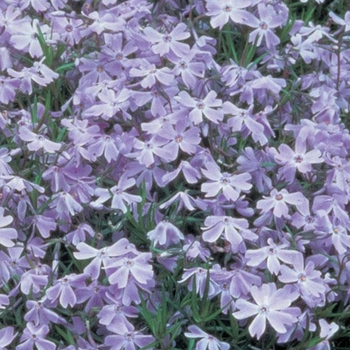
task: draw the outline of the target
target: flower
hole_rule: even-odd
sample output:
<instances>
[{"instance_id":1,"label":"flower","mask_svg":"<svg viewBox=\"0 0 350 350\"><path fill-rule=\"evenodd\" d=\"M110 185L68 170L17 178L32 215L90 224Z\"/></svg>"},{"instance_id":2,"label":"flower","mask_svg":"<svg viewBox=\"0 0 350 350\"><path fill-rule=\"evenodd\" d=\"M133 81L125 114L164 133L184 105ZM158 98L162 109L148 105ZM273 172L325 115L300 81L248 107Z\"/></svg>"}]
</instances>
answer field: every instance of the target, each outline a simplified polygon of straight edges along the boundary
<instances>
[{"instance_id":1,"label":"flower","mask_svg":"<svg viewBox=\"0 0 350 350\"><path fill-rule=\"evenodd\" d=\"M250 174L246 173L236 175L232 175L226 172L222 173L217 165L209 162L206 164L206 168L202 169L203 174L210 180L213 181L203 183L201 187L201 191L205 193L205 197L216 197L221 190L226 199L229 200L236 201L239 197L241 191L248 191L252 186L252 184L248 182L251 178Z\"/></svg>"},{"instance_id":2,"label":"flower","mask_svg":"<svg viewBox=\"0 0 350 350\"><path fill-rule=\"evenodd\" d=\"M4 208L0 206L0 245L7 247L13 247L15 244L12 240L16 239L18 235L17 236L17 231L13 228L5 228L3 227L7 226L13 222L13 218L10 216L4 216Z\"/></svg>"},{"instance_id":3,"label":"flower","mask_svg":"<svg viewBox=\"0 0 350 350\"><path fill-rule=\"evenodd\" d=\"M267 283L269 284L264 284L260 287L254 286L251 287L250 291L255 303L250 302L243 299L238 299L236 302L236 306L239 311L233 313L233 316L239 320L247 318L256 315L256 316L248 328L251 336L256 336L259 340L266 329L266 320L278 333L284 333L288 331L286 327L298 321L297 317L301 314L300 309L296 307L290 307L291 303L300 295L287 286L286 286L278 290L274 283Z\"/></svg>"},{"instance_id":4,"label":"flower","mask_svg":"<svg viewBox=\"0 0 350 350\"><path fill-rule=\"evenodd\" d=\"M123 213L127 213L127 208L126 204L129 205L135 202L141 202L142 198L139 196L126 193L125 190L135 185L135 179L127 178L127 174L123 174L119 180L118 185L112 187L110 190L101 188L97 188L95 191L95 195L99 197L93 204L98 205L103 203L112 197L111 208L120 209Z\"/></svg>"},{"instance_id":5,"label":"flower","mask_svg":"<svg viewBox=\"0 0 350 350\"><path fill-rule=\"evenodd\" d=\"M31 322L27 322L26 326L20 339L21 343L15 349L22 350L33 350L35 345L36 349L55 350L57 346L52 342L46 339L49 332L49 327L46 325L40 325L36 326Z\"/></svg>"},{"instance_id":6,"label":"flower","mask_svg":"<svg viewBox=\"0 0 350 350\"><path fill-rule=\"evenodd\" d=\"M145 35L146 40L152 43L152 51L162 57L170 51L174 53L175 55L180 56L189 51L189 46L190 45L178 42L186 39L190 37L190 33L186 31L187 27L185 23L179 23L172 30L170 33L163 34L156 30L151 27L146 27L143 31Z\"/></svg>"},{"instance_id":7,"label":"flower","mask_svg":"<svg viewBox=\"0 0 350 350\"><path fill-rule=\"evenodd\" d=\"M273 242L272 238L268 238L267 242L268 246L253 250L247 250L244 257L248 260L246 265L253 266L257 266L261 264L265 259L267 266L268 270L273 274L277 275L281 271L281 266L279 260L283 261L285 263L294 264L294 261L302 259L302 254L297 251L284 249L290 246L287 244L283 244L277 245Z\"/></svg>"},{"instance_id":8,"label":"flower","mask_svg":"<svg viewBox=\"0 0 350 350\"><path fill-rule=\"evenodd\" d=\"M7 350L9 345L11 345L12 341L13 341L17 334L16 332L14 335L14 328L12 327L5 327L0 330L0 350Z\"/></svg>"},{"instance_id":9,"label":"flower","mask_svg":"<svg viewBox=\"0 0 350 350\"><path fill-rule=\"evenodd\" d=\"M77 299L73 287L77 288L85 281L88 276L83 274L81 275L72 274L63 277L55 281L53 286L47 289L46 294L47 298L52 301L60 300L59 301L63 308L67 308L69 306L74 307L77 302Z\"/></svg>"},{"instance_id":10,"label":"flower","mask_svg":"<svg viewBox=\"0 0 350 350\"><path fill-rule=\"evenodd\" d=\"M326 290L325 286L321 278L321 272L315 269L315 265L313 261L309 260L304 268L304 258L301 256L293 262L293 266L292 268L285 265L281 266L279 280L284 283L292 283L297 286L300 291L301 295L309 296L310 294L316 297L324 294Z\"/></svg>"},{"instance_id":11,"label":"flower","mask_svg":"<svg viewBox=\"0 0 350 350\"><path fill-rule=\"evenodd\" d=\"M149 335L145 335L138 331L135 331L134 326L127 322L122 322L117 324L113 323L113 326L109 328L111 332L115 334L109 335L105 338L105 345L109 347L108 350L135 350L139 348L144 348L155 340L153 336Z\"/></svg>"},{"instance_id":12,"label":"flower","mask_svg":"<svg viewBox=\"0 0 350 350\"><path fill-rule=\"evenodd\" d=\"M182 232L175 226L166 220L161 220L155 228L147 233L147 237L151 240L154 246L159 245L163 247L167 247L172 244L176 244L183 240L184 236Z\"/></svg>"},{"instance_id":13,"label":"flower","mask_svg":"<svg viewBox=\"0 0 350 350\"><path fill-rule=\"evenodd\" d=\"M289 193L287 190L283 189L279 192L277 189L273 189L270 193L270 197L265 197L257 202L257 208L261 210L262 213L266 213L272 211L274 216L279 218L283 217L287 217L289 211L288 204L294 205L301 211L303 210L303 206L307 200L301 192Z\"/></svg>"},{"instance_id":14,"label":"flower","mask_svg":"<svg viewBox=\"0 0 350 350\"><path fill-rule=\"evenodd\" d=\"M41 149L49 153L56 153L61 148L61 144L54 142L51 141L45 138L44 136L36 134L28 129L27 127L23 126L22 125L19 129L19 136L23 141L30 142L26 145L30 151L37 151Z\"/></svg>"},{"instance_id":15,"label":"flower","mask_svg":"<svg viewBox=\"0 0 350 350\"><path fill-rule=\"evenodd\" d=\"M228 350L230 349L230 345L228 343L220 341L218 339L211 335L203 331L198 327L194 325L192 325L188 327L189 332L185 332L184 335L188 338L203 338L197 342L195 350Z\"/></svg>"},{"instance_id":16,"label":"flower","mask_svg":"<svg viewBox=\"0 0 350 350\"><path fill-rule=\"evenodd\" d=\"M203 115L212 122L216 124L223 120L224 115L221 110L214 109L222 106L222 100L216 98L217 94L215 91L211 90L204 99L194 98L189 95L186 91L182 91L174 98L186 107L191 109L189 116L190 119L195 125L201 123L203 120Z\"/></svg>"},{"instance_id":17,"label":"flower","mask_svg":"<svg viewBox=\"0 0 350 350\"><path fill-rule=\"evenodd\" d=\"M213 28L217 28L222 29L225 24L231 19L234 23L244 23L244 19L247 11L241 9L246 8L252 4L252 0L242 0L238 1L234 0L208 0L207 3L207 15L211 17L210 23Z\"/></svg>"},{"instance_id":18,"label":"flower","mask_svg":"<svg viewBox=\"0 0 350 350\"><path fill-rule=\"evenodd\" d=\"M266 47L270 49L274 47L280 43L279 37L274 33L272 29L280 26L286 22L287 18L282 15L277 14L272 6L260 3L258 6L258 11L260 20L250 13L245 15L245 24L256 29L251 32L249 36L249 41L257 44L255 45L260 46L264 37L266 43Z\"/></svg>"},{"instance_id":19,"label":"flower","mask_svg":"<svg viewBox=\"0 0 350 350\"><path fill-rule=\"evenodd\" d=\"M275 161L279 164L284 166L279 170L283 174L283 178L290 183L294 182L296 170L304 174L312 171L312 164L322 163L323 161L322 154L320 150L316 149L306 152L306 142L302 140L298 137L295 144L295 152L287 145L283 143L278 147L278 152L275 156Z\"/></svg>"},{"instance_id":20,"label":"flower","mask_svg":"<svg viewBox=\"0 0 350 350\"><path fill-rule=\"evenodd\" d=\"M126 288L131 277L135 279L136 283L142 288L142 285L147 285L148 281L153 280L154 275L152 265L148 262L152 257L152 253L138 253L137 257L122 257L112 262L106 267L107 271L114 270L113 272L108 272L108 278L109 282L113 285L117 285L121 289Z\"/></svg>"}]
</instances>

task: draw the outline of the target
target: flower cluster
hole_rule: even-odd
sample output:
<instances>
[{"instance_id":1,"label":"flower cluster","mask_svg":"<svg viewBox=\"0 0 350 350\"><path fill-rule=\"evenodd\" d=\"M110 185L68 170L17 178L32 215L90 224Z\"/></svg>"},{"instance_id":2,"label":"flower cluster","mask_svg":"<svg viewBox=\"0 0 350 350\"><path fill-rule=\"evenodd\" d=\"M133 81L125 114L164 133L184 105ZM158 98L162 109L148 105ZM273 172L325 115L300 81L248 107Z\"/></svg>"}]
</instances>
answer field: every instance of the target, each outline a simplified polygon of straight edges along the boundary
<instances>
[{"instance_id":1,"label":"flower cluster","mask_svg":"<svg viewBox=\"0 0 350 350\"><path fill-rule=\"evenodd\" d=\"M343 346L349 331L346 321L350 292L350 161L349 110L350 90L349 13L339 1L330 10L319 0L317 12L313 0L297 3L287 0L196 0L192 1L110 0L3 0L0 7L0 349L102 350L194 348L199 350L244 348L247 343L263 348L276 342L282 348L328 349L334 339Z\"/></svg>"}]
</instances>

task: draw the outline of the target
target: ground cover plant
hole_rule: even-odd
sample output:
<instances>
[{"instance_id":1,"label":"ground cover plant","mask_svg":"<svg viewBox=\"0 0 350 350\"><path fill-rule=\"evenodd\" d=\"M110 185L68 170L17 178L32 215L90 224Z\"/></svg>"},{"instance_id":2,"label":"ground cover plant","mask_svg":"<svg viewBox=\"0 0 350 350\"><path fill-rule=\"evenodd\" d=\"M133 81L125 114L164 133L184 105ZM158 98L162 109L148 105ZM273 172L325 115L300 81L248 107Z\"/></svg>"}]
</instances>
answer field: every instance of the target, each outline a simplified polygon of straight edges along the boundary
<instances>
[{"instance_id":1,"label":"ground cover plant","mask_svg":"<svg viewBox=\"0 0 350 350\"><path fill-rule=\"evenodd\" d=\"M350 9L347 1L237 0L87 0L2 0L0 8L0 349L37 350L230 349L349 349L350 245L349 231L350 161L349 109L350 89Z\"/></svg>"}]
</instances>

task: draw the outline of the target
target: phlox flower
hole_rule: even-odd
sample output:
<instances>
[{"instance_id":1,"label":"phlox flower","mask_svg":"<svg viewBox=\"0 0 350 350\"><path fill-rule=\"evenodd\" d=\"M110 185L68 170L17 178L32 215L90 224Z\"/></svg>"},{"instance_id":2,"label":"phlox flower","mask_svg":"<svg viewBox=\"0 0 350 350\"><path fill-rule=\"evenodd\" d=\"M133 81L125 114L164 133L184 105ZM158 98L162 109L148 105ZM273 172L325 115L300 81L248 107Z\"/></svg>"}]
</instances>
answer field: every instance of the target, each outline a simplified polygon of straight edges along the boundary
<instances>
[{"instance_id":1,"label":"phlox flower","mask_svg":"<svg viewBox=\"0 0 350 350\"><path fill-rule=\"evenodd\" d=\"M206 206L200 199L195 199L186 192L179 191L172 197L167 201L163 203L158 207L161 209L168 208L169 206L175 202L178 202L178 206L176 210L177 212L183 208L187 208L186 209L191 211L195 210L195 206L203 210L205 210Z\"/></svg>"},{"instance_id":2,"label":"phlox flower","mask_svg":"<svg viewBox=\"0 0 350 350\"><path fill-rule=\"evenodd\" d=\"M95 232L90 225L87 224L83 222L78 225L75 230L74 230L70 232L65 236L65 240L69 243L71 243L76 246L77 244L81 242L85 242L88 236L93 237L94 237L96 233Z\"/></svg>"},{"instance_id":3,"label":"phlox flower","mask_svg":"<svg viewBox=\"0 0 350 350\"><path fill-rule=\"evenodd\" d=\"M55 153L61 148L61 144L51 141L45 138L44 136L36 134L28 129L27 127L23 126L22 125L19 129L19 136L23 141L28 142L27 146L30 151L37 151L41 149L42 149L46 152L51 153Z\"/></svg>"},{"instance_id":4,"label":"phlox flower","mask_svg":"<svg viewBox=\"0 0 350 350\"><path fill-rule=\"evenodd\" d=\"M187 27L185 23L180 23L175 26L171 31L171 32L163 34L156 30L151 27L146 27L143 31L145 35L146 40L152 43L152 51L156 54L158 54L162 57L170 51L174 53L175 55L180 56L189 51L189 45L179 42L186 39L190 37L190 33L186 31Z\"/></svg>"},{"instance_id":5,"label":"phlox flower","mask_svg":"<svg viewBox=\"0 0 350 350\"><path fill-rule=\"evenodd\" d=\"M247 110L235 107L231 102L228 101L223 104L223 110L225 114L232 115L234 117L229 118L227 122L233 132L240 132L244 126L247 130L247 134L251 134L254 141L258 142L262 145L267 144L268 140L264 132L264 126L258 122L253 118L253 105Z\"/></svg>"},{"instance_id":6,"label":"phlox flower","mask_svg":"<svg viewBox=\"0 0 350 350\"><path fill-rule=\"evenodd\" d=\"M47 298L53 302L58 300L60 304L63 308L67 308L69 306L74 307L77 302L77 299L73 288L77 288L81 286L85 281L88 276L84 274L78 275L74 274L70 274L59 279L54 282L53 286L47 289L46 294Z\"/></svg>"},{"instance_id":7,"label":"phlox flower","mask_svg":"<svg viewBox=\"0 0 350 350\"><path fill-rule=\"evenodd\" d=\"M319 336L323 339L321 342L314 346L309 349L311 350L330 350L331 346L329 341L332 336L340 329L339 325L334 322L330 323L323 319L321 319L317 322L319 322L320 330Z\"/></svg>"},{"instance_id":8,"label":"phlox flower","mask_svg":"<svg viewBox=\"0 0 350 350\"><path fill-rule=\"evenodd\" d=\"M195 350L228 350L230 349L230 345L228 343L220 341L218 339L211 335L203 331L198 327L194 325L192 325L188 327L189 332L185 332L184 335L188 338L201 338L196 344Z\"/></svg>"},{"instance_id":9,"label":"phlox flower","mask_svg":"<svg viewBox=\"0 0 350 350\"><path fill-rule=\"evenodd\" d=\"M196 50L192 50L187 53L178 57L173 55L169 55L168 59L176 65L173 69L173 73L176 75L180 75L182 80L186 87L193 90L198 82L198 78L204 78L205 64L202 62L195 62L194 58L196 54Z\"/></svg>"},{"instance_id":10,"label":"phlox flower","mask_svg":"<svg viewBox=\"0 0 350 350\"><path fill-rule=\"evenodd\" d=\"M295 260L292 268L285 265L281 266L280 272L282 273L278 277L279 280L284 283L292 283L297 286L302 296L309 296L310 294L313 296L318 297L324 294L326 290L323 280L321 278L321 271L315 270L315 266L314 262L310 260L306 262L306 265L304 265L304 260L302 256L300 258Z\"/></svg>"},{"instance_id":11,"label":"phlox flower","mask_svg":"<svg viewBox=\"0 0 350 350\"><path fill-rule=\"evenodd\" d=\"M128 284L131 277L135 279L136 284L142 288L142 285L147 285L154 277L153 269L149 261L152 257L152 253L140 253L135 257L122 257L110 263L106 268L109 282L113 285L117 285L121 289L126 288Z\"/></svg>"},{"instance_id":12,"label":"phlox flower","mask_svg":"<svg viewBox=\"0 0 350 350\"><path fill-rule=\"evenodd\" d=\"M302 255L299 251L284 249L290 246L287 244L282 244L278 245L273 242L272 238L268 238L267 242L269 246L267 246L253 250L247 250L245 253L245 257L247 260L247 265L252 266L259 266L262 262L266 260L267 269L273 274L277 275L280 271L281 267L280 260L284 262L284 263L293 264L295 260L302 259Z\"/></svg>"},{"instance_id":13,"label":"phlox flower","mask_svg":"<svg viewBox=\"0 0 350 350\"><path fill-rule=\"evenodd\" d=\"M38 28L39 26L41 31L45 36L49 32L50 28L46 25L40 26L39 22L36 18L32 21L28 20L29 21L23 21L20 26L13 27L12 30L11 42L14 47L19 50L22 50L29 53L31 57L42 57L43 52L38 39Z\"/></svg>"},{"instance_id":14,"label":"phlox flower","mask_svg":"<svg viewBox=\"0 0 350 350\"><path fill-rule=\"evenodd\" d=\"M272 6L260 3L258 6L259 19L250 13L245 14L245 24L251 27L256 28L250 33L249 38L249 42L256 43L257 47L261 45L263 38L266 42L266 47L270 49L274 47L280 43L280 39L278 37L274 32L273 29L280 26L286 22L287 18L282 15L277 14Z\"/></svg>"},{"instance_id":15,"label":"phlox flower","mask_svg":"<svg viewBox=\"0 0 350 350\"><path fill-rule=\"evenodd\" d=\"M189 95L186 91L182 91L174 98L178 101L184 106L190 109L189 117L192 123L196 125L203 121L203 115L212 122L216 124L223 120L224 115L221 109L214 109L222 106L222 100L216 98L217 94L215 91L211 90L204 99L194 98Z\"/></svg>"},{"instance_id":16,"label":"phlox flower","mask_svg":"<svg viewBox=\"0 0 350 350\"><path fill-rule=\"evenodd\" d=\"M147 237L151 240L153 245L155 246L159 245L163 247L167 247L173 244L179 243L184 237L183 233L175 226L167 220L163 220L159 222L155 228L147 233Z\"/></svg>"},{"instance_id":17,"label":"phlox flower","mask_svg":"<svg viewBox=\"0 0 350 350\"><path fill-rule=\"evenodd\" d=\"M50 235L51 231L55 231L57 226L57 224L53 218L47 216L36 214L32 219L33 230L34 232L35 228L39 231L40 235L44 238L48 238Z\"/></svg>"},{"instance_id":18,"label":"phlox flower","mask_svg":"<svg viewBox=\"0 0 350 350\"><path fill-rule=\"evenodd\" d=\"M76 144L84 144L87 142L92 140L94 136L98 133L100 129L98 125L94 124L90 125L89 120L80 120L75 118L74 120L68 119L62 119L61 124L69 130L69 138Z\"/></svg>"},{"instance_id":19,"label":"phlox flower","mask_svg":"<svg viewBox=\"0 0 350 350\"><path fill-rule=\"evenodd\" d=\"M179 167L176 169L164 175L162 179L164 181L164 185L165 185L172 181L181 173L182 173L185 178L186 182L192 184L197 183L201 176L198 170L188 162L186 161L181 161Z\"/></svg>"},{"instance_id":20,"label":"phlox flower","mask_svg":"<svg viewBox=\"0 0 350 350\"><path fill-rule=\"evenodd\" d=\"M192 235L190 233L185 239L183 247L183 251L184 251L186 256L189 260L193 260L197 258L201 259L204 262L208 261L209 256L210 257L211 253L209 249L205 248L205 246L198 240Z\"/></svg>"},{"instance_id":21,"label":"phlox flower","mask_svg":"<svg viewBox=\"0 0 350 350\"><path fill-rule=\"evenodd\" d=\"M126 110L129 105L128 101L131 94L128 89L123 88L122 90L117 93L111 89L106 89L97 94L100 101L100 103L94 105L84 111L82 116L85 118L93 117L95 118L99 116L104 119L108 120L116 116L116 113L122 110Z\"/></svg>"},{"instance_id":22,"label":"phlox flower","mask_svg":"<svg viewBox=\"0 0 350 350\"><path fill-rule=\"evenodd\" d=\"M47 284L49 279L48 276L51 271L48 265L38 264L35 267L29 270L25 271L21 277L20 282L20 288L22 292L26 295L33 293L35 294L41 291Z\"/></svg>"},{"instance_id":23,"label":"phlox flower","mask_svg":"<svg viewBox=\"0 0 350 350\"><path fill-rule=\"evenodd\" d=\"M16 230L13 228L4 228L13 222L13 220L12 216L4 216L4 211L5 211L3 207L0 207L0 245L7 247L11 247L15 246L13 240L16 239L18 235Z\"/></svg>"},{"instance_id":24,"label":"phlox flower","mask_svg":"<svg viewBox=\"0 0 350 350\"><path fill-rule=\"evenodd\" d=\"M286 326L292 325L298 321L297 317L301 314L300 309L295 307L290 307L291 303L298 298L299 294L295 292L288 285L278 290L274 283L267 284L263 284L261 287L253 286L249 289L255 303L253 303L243 299L238 299L236 302L236 306L239 311L233 313L233 316L239 320L248 318L252 316L256 315L254 319L249 326L249 332L252 336L256 336L259 340L265 331L267 321L279 333L283 333L287 332Z\"/></svg>"},{"instance_id":25,"label":"phlox flower","mask_svg":"<svg viewBox=\"0 0 350 350\"><path fill-rule=\"evenodd\" d=\"M256 239L256 235L248 229L249 225L247 220L242 218L235 218L227 216L210 216L205 219L203 231L202 238L205 242L216 242L222 235L231 245L232 251L237 252L240 245L243 241L243 237L252 239L252 240Z\"/></svg>"},{"instance_id":26,"label":"phlox flower","mask_svg":"<svg viewBox=\"0 0 350 350\"><path fill-rule=\"evenodd\" d=\"M184 121L180 121L176 123L175 128L168 126L170 125L165 125L162 129L162 134L164 131L164 138L171 140L167 146L167 149L171 150L174 158L178 156L179 149L186 153L191 154L195 153L197 149L197 146L201 141L199 128L193 126L187 129L187 125Z\"/></svg>"},{"instance_id":27,"label":"phlox flower","mask_svg":"<svg viewBox=\"0 0 350 350\"><path fill-rule=\"evenodd\" d=\"M5 327L0 330L0 350L5 350L9 349L9 347L14 339L17 335L17 333L14 334L14 328L12 327Z\"/></svg>"},{"instance_id":28,"label":"phlox flower","mask_svg":"<svg viewBox=\"0 0 350 350\"><path fill-rule=\"evenodd\" d=\"M82 36L81 33L82 26L84 22L80 19L70 18L66 16L51 14L52 18L53 31L60 34L59 40L67 43L71 46L80 42Z\"/></svg>"},{"instance_id":29,"label":"phlox flower","mask_svg":"<svg viewBox=\"0 0 350 350\"><path fill-rule=\"evenodd\" d=\"M71 221L71 217L80 212L84 210L80 203L78 203L76 199L68 192L62 191L59 192L53 195L53 199L51 203L50 204L50 208L54 208L56 216L62 219L68 220L69 222Z\"/></svg>"},{"instance_id":30,"label":"phlox flower","mask_svg":"<svg viewBox=\"0 0 350 350\"><path fill-rule=\"evenodd\" d=\"M10 301L8 296L3 294L0 294L0 310L6 308L6 306L10 304Z\"/></svg>"},{"instance_id":31,"label":"phlox flower","mask_svg":"<svg viewBox=\"0 0 350 350\"><path fill-rule=\"evenodd\" d=\"M25 191L26 192L30 192L34 190L34 189L38 191L40 193L44 193L44 188L25 179L19 176L11 175L7 175L9 176L0 176L0 179L5 180L7 179L6 184L11 190L15 190L19 192Z\"/></svg>"},{"instance_id":32,"label":"phlox flower","mask_svg":"<svg viewBox=\"0 0 350 350\"><path fill-rule=\"evenodd\" d=\"M128 318L137 318L139 313L138 310L135 306L127 306L123 305L123 304L119 298L116 298L107 292L106 297L108 301L108 304L103 306L97 315L99 319L99 323L107 326L107 329L111 328L123 323L129 323Z\"/></svg>"},{"instance_id":33,"label":"phlox flower","mask_svg":"<svg viewBox=\"0 0 350 350\"><path fill-rule=\"evenodd\" d=\"M208 270L201 267L197 267L193 268L185 269L181 280L178 281L178 283L182 283L187 282L188 288L191 292L193 289L193 282L195 278L195 290L198 295L202 298L204 294L206 288L208 275ZM208 297L214 297L218 292L218 286L216 282L211 279L209 273L209 280Z\"/></svg>"},{"instance_id":34,"label":"phlox flower","mask_svg":"<svg viewBox=\"0 0 350 350\"><path fill-rule=\"evenodd\" d=\"M7 255L4 251L0 251L0 277L2 281L8 282L10 278L14 275L21 276L29 267L28 261L26 256L21 256L25 248L21 246L17 243L18 246L8 247L7 249L8 253Z\"/></svg>"},{"instance_id":35,"label":"phlox flower","mask_svg":"<svg viewBox=\"0 0 350 350\"><path fill-rule=\"evenodd\" d=\"M174 158L172 152L164 146L168 143L168 140L163 138L157 137L152 138L152 139L145 142L135 139L134 147L138 152L129 154L130 156L137 157L140 163L148 167L152 165L155 161L155 155L160 157L168 161Z\"/></svg>"},{"instance_id":36,"label":"phlox flower","mask_svg":"<svg viewBox=\"0 0 350 350\"><path fill-rule=\"evenodd\" d=\"M116 209L120 209L123 213L127 213L127 206L135 202L141 202L142 198L137 195L132 195L125 192L126 190L135 185L135 179L127 178L127 174L124 173L120 178L118 184L109 189L97 188L95 191L95 195L99 197L92 205L99 205L105 202L109 199L112 198L111 208Z\"/></svg>"},{"instance_id":37,"label":"phlox flower","mask_svg":"<svg viewBox=\"0 0 350 350\"><path fill-rule=\"evenodd\" d=\"M222 29L225 24L231 19L234 23L244 23L245 16L247 11L243 10L252 4L252 0L207 0L207 10L206 15L212 17L210 23L213 28L217 28Z\"/></svg>"},{"instance_id":38,"label":"phlox flower","mask_svg":"<svg viewBox=\"0 0 350 350\"><path fill-rule=\"evenodd\" d=\"M33 350L35 345L35 349L46 350L56 350L56 345L52 342L46 339L49 332L49 327L46 325L40 325L36 326L31 322L27 322L26 326L20 339L21 344L19 344L15 349L22 350Z\"/></svg>"},{"instance_id":39,"label":"phlox flower","mask_svg":"<svg viewBox=\"0 0 350 350\"><path fill-rule=\"evenodd\" d=\"M226 172L222 173L217 165L214 163L207 162L206 167L202 169L203 174L211 181L203 183L201 187L201 191L205 193L205 197L214 197L218 195L221 191L227 200L236 201L239 197L241 191L248 191L253 185L249 182L251 178L250 174L246 173L232 175Z\"/></svg>"},{"instance_id":40,"label":"phlox flower","mask_svg":"<svg viewBox=\"0 0 350 350\"><path fill-rule=\"evenodd\" d=\"M105 13L94 11L87 16L94 21L89 25L88 30L83 30L82 33L84 34L92 31L100 35L103 31L109 30L114 32L118 32L123 30L125 24L125 20L119 16L114 16L113 13L107 11Z\"/></svg>"},{"instance_id":41,"label":"phlox flower","mask_svg":"<svg viewBox=\"0 0 350 350\"><path fill-rule=\"evenodd\" d=\"M346 32L350 31L350 11L347 11L345 14L344 19L343 19L338 16L332 11L331 12L330 10L329 15L335 23L340 24L338 25L344 26L344 31Z\"/></svg>"},{"instance_id":42,"label":"phlox flower","mask_svg":"<svg viewBox=\"0 0 350 350\"><path fill-rule=\"evenodd\" d=\"M78 251L73 253L75 258L79 260L93 259L84 269L84 273L90 275L92 279L96 279L100 276L101 265L105 268L108 267L111 262L113 262L113 258L123 256L132 253L137 254L135 248L131 245L127 239L123 238L110 246L99 249L97 249L88 245L84 242L80 242L76 247Z\"/></svg>"},{"instance_id":43,"label":"phlox flower","mask_svg":"<svg viewBox=\"0 0 350 350\"><path fill-rule=\"evenodd\" d=\"M261 210L262 213L266 213L272 211L274 216L278 218L284 217L288 217L289 209L288 204L296 206L299 211L302 211L305 204L307 200L301 192L289 193L287 190L283 189L279 192L277 189L273 189L270 193L270 197L265 197L257 202L257 208Z\"/></svg>"},{"instance_id":44,"label":"phlox flower","mask_svg":"<svg viewBox=\"0 0 350 350\"><path fill-rule=\"evenodd\" d=\"M139 186L143 183L145 184L145 187L148 193L151 189L155 181L158 186L163 187L164 185L162 178L166 172L159 167L160 163L161 163L159 159L155 159L155 163L151 164L149 167L144 164L140 164L139 162L128 162L125 168L125 172L128 177L136 177L136 185Z\"/></svg>"},{"instance_id":45,"label":"phlox flower","mask_svg":"<svg viewBox=\"0 0 350 350\"><path fill-rule=\"evenodd\" d=\"M53 311L54 304L53 306L46 297L39 300L27 300L26 305L27 311L24 316L24 320L27 322L33 322L35 326L42 325L46 325L52 322L57 324L59 323L63 324L66 322L63 318Z\"/></svg>"},{"instance_id":46,"label":"phlox flower","mask_svg":"<svg viewBox=\"0 0 350 350\"><path fill-rule=\"evenodd\" d=\"M109 164L113 160L117 159L120 152L119 151L117 143L115 138L114 138L109 135L101 135L97 140L88 147L88 152L92 154L93 154L94 157L99 157L103 155Z\"/></svg>"},{"instance_id":47,"label":"phlox flower","mask_svg":"<svg viewBox=\"0 0 350 350\"><path fill-rule=\"evenodd\" d=\"M20 87L20 81L17 79L10 78L8 77L4 77L0 76L0 102L6 104L7 104L11 101L15 101L16 92L16 88Z\"/></svg>"},{"instance_id":48,"label":"phlox flower","mask_svg":"<svg viewBox=\"0 0 350 350\"><path fill-rule=\"evenodd\" d=\"M138 331L135 331L134 326L129 323L118 323L113 325L109 330L114 334L106 336L104 344L108 346L108 350L134 350L145 347L151 343L155 340L153 336L149 335L145 335Z\"/></svg>"},{"instance_id":49,"label":"phlox flower","mask_svg":"<svg viewBox=\"0 0 350 350\"><path fill-rule=\"evenodd\" d=\"M283 143L279 146L278 151L279 153L275 154L275 161L279 164L284 166L281 170L283 178L287 180L290 184L295 180L295 174L296 170L304 174L308 173L312 171L312 164L317 164L323 162L322 154L319 149L314 149L310 151L306 152L306 143L298 137L295 144L295 152L287 145Z\"/></svg>"},{"instance_id":50,"label":"phlox flower","mask_svg":"<svg viewBox=\"0 0 350 350\"><path fill-rule=\"evenodd\" d=\"M267 154L262 151L247 147L243 151L237 159L237 163L240 165L236 168L240 171L251 174L253 184L257 187L258 191L262 193L265 193L271 189L272 185L271 178L267 174L267 167L263 167L263 163L268 163L273 164Z\"/></svg>"},{"instance_id":51,"label":"phlox flower","mask_svg":"<svg viewBox=\"0 0 350 350\"><path fill-rule=\"evenodd\" d=\"M141 63L139 68L132 68L129 73L131 77L145 77L139 82L143 88L150 88L154 86L157 82L157 81L164 85L171 85L174 79L174 77L171 73L170 69L166 67L160 68L156 68L155 64L149 62L144 59Z\"/></svg>"}]
</instances>

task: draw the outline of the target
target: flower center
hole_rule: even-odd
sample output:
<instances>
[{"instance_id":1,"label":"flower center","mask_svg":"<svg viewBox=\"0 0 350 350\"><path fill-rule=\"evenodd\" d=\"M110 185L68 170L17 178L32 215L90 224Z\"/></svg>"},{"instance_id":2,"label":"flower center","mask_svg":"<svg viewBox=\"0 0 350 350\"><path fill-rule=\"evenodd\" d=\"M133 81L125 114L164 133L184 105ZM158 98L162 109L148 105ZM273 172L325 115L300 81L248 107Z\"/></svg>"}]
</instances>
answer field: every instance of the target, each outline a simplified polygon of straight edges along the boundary
<instances>
[{"instance_id":1,"label":"flower center","mask_svg":"<svg viewBox=\"0 0 350 350\"><path fill-rule=\"evenodd\" d=\"M296 163L301 163L303 160L302 156L299 155L295 157L294 160Z\"/></svg>"},{"instance_id":2,"label":"flower center","mask_svg":"<svg viewBox=\"0 0 350 350\"><path fill-rule=\"evenodd\" d=\"M172 38L170 35L164 35L163 37L163 41L167 43L171 42Z\"/></svg>"},{"instance_id":3,"label":"flower center","mask_svg":"<svg viewBox=\"0 0 350 350\"><path fill-rule=\"evenodd\" d=\"M183 139L184 138L180 135L178 135L175 139L177 143L180 143Z\"/></svg>"},{"instance_id":4,"label":"flower center","mask_svg":"<svg viewBox=\"0 0 350 350\"><path fill-rule=\"evenodd\" d=\"M72 32L73 28L72 26L68 24L65 28L67 30L65 31L69 33Z\"/></svg>"},{"instance_id":5,"label":"flower center","mask_svg":"<svg viewBox=\"0 0 350 350\"><path fill-rule=\"evenodd\" d=\"M223 8L224 12L228 12L226 13L231 12L232 8L232 6L228 5L227 5Z\"/></svg>"},{"instance_id":6,"label":"flower center","mask_svg":"<svg viewBox=\"0 0 350 350\"><path fill-rule=\"evenodd\" d=\"M264 30L265 30L269 27L268 26L266 22L261 22L260 24L260 28Z\"/></svg>"},{"instance_id":7,"label":"flower center","mask_svg":"<svg viewBox=\"0 0 350 350\"><path fill-rule=\"evenodd\" d=\"M197 104L197 108L201 110L203 110L205 106L205 104L201 101L200 100Z\"/></svg>"},{"instance_id":8,"label":"flower center","mask_svg":"<svg viewBox=\"0 0 350 350\"><path fill-rule=\"evenodd\" d=\"M275 196L275 199L279 201L283 199L283 195L279 193Z\"/></svg>"},{"instance_id":9,"label":"flower center","mask_svg":"<svg viewBox=\"0 0 350 350\"><path fill-rule=\"evenodd\" d=\"M306 280L306 275L304 274L300 274L298 277L301 282L305 282Z\"/></svg>"},{"instance_id":10,"label":"flower center","mask_svg":"<svg viewBox=\"0 0 350 350\"><path fill-rule=\"evenodd\" d=\"M259 311L261 312L259 313L267 313L268 311L268 307L266 306L261 306Z\"/></svg>"}]
</instances>

